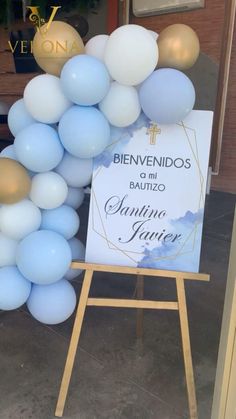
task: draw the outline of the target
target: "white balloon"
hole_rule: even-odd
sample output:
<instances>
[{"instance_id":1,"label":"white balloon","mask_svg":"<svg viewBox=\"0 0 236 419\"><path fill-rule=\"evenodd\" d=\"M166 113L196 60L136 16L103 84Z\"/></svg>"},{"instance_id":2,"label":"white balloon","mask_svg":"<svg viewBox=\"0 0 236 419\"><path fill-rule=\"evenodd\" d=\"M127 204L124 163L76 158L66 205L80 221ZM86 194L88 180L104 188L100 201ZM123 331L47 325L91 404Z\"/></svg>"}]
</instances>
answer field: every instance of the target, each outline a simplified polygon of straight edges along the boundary
<instances>
[{"instance_id":1,"label":"white balloon","mask_svg":"<svg viewBox=\"0 0 236 419\"><path fill-rule=\"evenodd\" d=\"M150 34L156 42L159 36L159 34L154 31L150 30L148 30Z\"/></svg>"},{"instance_id":2,"label":"white balloon","mask_svg":"<svg viewBox=\"0 0 236 419\"><path fill-rule=\"evenodd\" d=\"M13 239L18 240L22 239L29 234L39 229L41 222L41 213L39 209L34 203L27 199L21 201L11 205L2 205L0 212L0 228L2 233Z\"/></svg>"},{"instance_id":3,"label":"white balloon","mask_svg":"<svg viewBox=\"0 0 236 419\"><path fill-rule=\"evenodd\" d=\"M122 84L129 85L137 85L144 81L154 70L158 61L158 48L157 44L147 29L146 29L138 25L131 24L122 26L115 30L110 36L105 49L105 62L112 78Z\"/></svg>"},{"instance_id":4,"label":"white balloon","mask_svg":"<svg viewBox=\"0 0 236 419\"><path fill-rule=\"evenodd\" d=\"M102 35L97 35L91 38L87 43L85 47L85 50L86 54L93 56L97 58L102 61L104 61L104 58L105 50L109 36L107 35Z\"/></svg>"},{"instance_id":5,"label":"white balloon","mask_svg":"<svg viewBox=\"0 0 236 419\"><path fill-rule=\"evenodd\" d=\"M60 163L54 170L63 177L69 186L74 187L82 187L86 186L90 183L92 178L93 164L93 159L83 159L72 156L69 152L65 152L63 157Z\"/></svg>"},{"instance_id":6,"label":"white balloon","mask_svg":"<svg viewBox=\"0 0 236 419\"><path fill-rule=\"evenodd\" d=\"M75 209L78 209L82 204L84 200L85 193L83 188L77 188L69 187L68 189L68 193L67 197L65 201L65 204Z\"/></svg>"},{"instance_id":7,"label":"white balloon","mask_svg":"<svg viewBox=\"0 0 236 419\"><path fill-rule=\"evenodd\" d=\"M30 199L40 208L45 209L51 209L56 208L63 204L66 199L68 193L68 189L67 185L65 181L59 174L52 172L43 172L45 173L40 173L36 175L32 178L32 183L30 195Z\"/></svg>"},{"instance_id":8,"label":"white balloon","mask_svg":"<svg viewBox=\"0 0 236 419\"><path fill-rule=\"evenodd\" d=\"M19 242L15 240L8 237L2 233L0 233L0 267L17 265L16 264L16 250L18 243Z\"/></svg>"},{"instance_id":9,"label":"white balloon","mask_svg":"<svg viewBox=\"0 0 236 419\"><path fill-rule=\"evenodd\" d=\"M141 111L141 107L139 101L139 97L136 89L132 86L128 86L122 85L116 82L113 82L108 93L99 105L100 110L102 111L108 120L113 126L120 127L125 127L130 125L135 122L138 118Z\"/></svg>"},{"instance_id":10,"label":"white balloon","mask_svg":"<svg viewBox=\"0 0 236 419\"><path fill-rule=\"evenodd\" d=\"M85 247L83 243L78 239L74 237L68 241L68 243L71 249L72 255L72 260L75 260L84 261L85 257ZM83 271L84 270L78 269L69 269L65 275L65 277L67 280L71 280L75 278L80 275Z\"/></svg>"},{"instance_id":11,"label":"white balloon","mask_svg":"<svg viewBox=\"0 0 236 419\"><path fill-rule=\"evenodd\" d=\"M28 83L24 91L24 101L27 109L30 114L38 121L45 123L52 124L58 122L64 113L72 104L65 96L62 91L61 86L60 80L57 76L46 74L35 76L29 83Z\"/></svg>"}]
</instances>

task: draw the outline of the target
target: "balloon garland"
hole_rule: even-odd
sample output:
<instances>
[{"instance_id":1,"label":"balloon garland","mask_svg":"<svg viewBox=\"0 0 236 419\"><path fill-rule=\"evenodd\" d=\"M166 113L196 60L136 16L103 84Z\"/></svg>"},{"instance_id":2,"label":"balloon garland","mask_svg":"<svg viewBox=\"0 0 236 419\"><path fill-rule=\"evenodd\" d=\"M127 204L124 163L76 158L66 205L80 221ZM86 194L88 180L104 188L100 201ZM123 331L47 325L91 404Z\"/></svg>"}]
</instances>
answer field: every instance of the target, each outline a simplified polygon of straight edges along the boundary
<instances>
[{"instance_id":1,"label":"balloon garland","mask_svg":"<svg viewBox=\"0 0 236 419\"><path fill-rule=\"evenodd\" d=\"M36 61L47 74L38 75L29 82L24 91L24 97L13 104L8 115L9 127L15 138L14 144L5 148L0 155L0 309L5 310L15 309L26 303L31 314L42 323L55 324L65 321L73 312L76 304L76 295L73 287L69 281L76 277L81 271L69 269L72 259L84 259L85 246L75 237L81 224L76 211L84 200L84 187L91 182L93 159L104 151L114 137L119 138L123 130L137 121L143 111L151 121L161 124L173 124L182 120L194 108L195 92L193 84L181 70L187 69L195 63L199 54L199 43L196 33L186 25L172 25L159 34L137 25L125 25L117 29L110 35L97 35L84 46L82 40L74 28L63 22L52 22L47 34L37 32L33 41L33 50ZM62 47L66 41L67 49Z\"/></svg>"}]
</instances>

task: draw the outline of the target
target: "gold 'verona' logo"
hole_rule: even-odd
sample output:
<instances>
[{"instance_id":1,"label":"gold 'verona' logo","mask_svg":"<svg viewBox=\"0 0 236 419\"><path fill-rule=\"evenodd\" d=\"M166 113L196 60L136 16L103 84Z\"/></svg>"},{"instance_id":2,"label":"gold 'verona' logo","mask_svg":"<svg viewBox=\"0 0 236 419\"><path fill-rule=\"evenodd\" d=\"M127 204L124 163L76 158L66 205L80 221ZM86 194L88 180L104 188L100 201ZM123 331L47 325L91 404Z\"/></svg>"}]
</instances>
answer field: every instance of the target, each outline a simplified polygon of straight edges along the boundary
<instances>
[{"instance_id":1,"label":"gold 'verona' logo","mask_svg":"<svg viewBox=\"0 0 236 419\"><path fill-rule=\"evenodd\" d=\"M54 19L57 12L61 7L62 6L51 6L52 11L48 21L41 17L40 10L40 6L27 6L27 9L29 9L31 13L29 15L29 19L34 25L36 29L42 36L46 36L47 33ZM17 40L13 43L9 40L8 39L8 44L12 53L14 54L18 50L20 54L24 54L33 53L33 51L32 47L33 41L31 40L24 40L20 39L22 40ZM54 45L49 47L54 48Z\"/></svg>"},{"instance_id":2,"label":"gold 'verona' logo","mask_svg":"<svg viewBox=\"0 0 236 419\"><path fill-rule=\"evenodd\" d=\"M33 23L37 30L37 31L41 32L42 35L46 35L46 34L50 27L57 12L61 7L62 6L51 6L52 11L48 21L47 23L44 18L41 17L40 11L40 7L38 6L27 6L27 7L31 12L29 16L29 20Z\"/></svg>"}]
</instances>

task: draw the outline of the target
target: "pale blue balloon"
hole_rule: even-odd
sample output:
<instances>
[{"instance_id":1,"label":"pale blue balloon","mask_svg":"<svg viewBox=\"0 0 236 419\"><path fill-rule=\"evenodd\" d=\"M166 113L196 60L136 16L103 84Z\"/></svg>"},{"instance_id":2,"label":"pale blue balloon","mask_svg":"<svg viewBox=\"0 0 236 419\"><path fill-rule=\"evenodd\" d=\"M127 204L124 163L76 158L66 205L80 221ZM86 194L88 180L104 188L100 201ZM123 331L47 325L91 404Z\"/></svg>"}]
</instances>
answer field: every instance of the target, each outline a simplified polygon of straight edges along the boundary
<instances>
[{"instance_id":1,"label":"pale blue balloon","mask_svg":"<svg viewBox=\"0 0 236 419\"><path fill-rule=\"evenodd\" d=\"M17 157L15 152L14 145L10 145L6 147L1 151L0 156L2 158L9 158L17 161Z\"/></svg>"},{"instance_id":2,"label":"pale blue balloon","mask_svg":"<svg viewBox=\"0 0 236 419\"><path fill-rule=\"evenodd\" d=\"M92 158L100 154L107 146L110 140L110 127L108 121L100 111L93 107L84 107L75 105L65 112L59 123L59 135L63 145L68 152L77 157L87 159Z\"/></svg>"},{"instance_id":3,"label":"pale blue balloon","mask_svg":"<svg viewBox=\"0 0 236 419\"><path fill-rule=\"evenodd\" d=\"M84 200L85 194L84 189L82 188L77 188L69 187L68 190L68 194L66 199L64 203L65 204L75 209L78 209L82 204Z\"/></svg>"},{"instance_id":4,"label":"pale blue balloon","mask_svg":"<svg viewBox=\"0 0 236 419\"><path fill-rule=\"evenodd\" d=\"M74 237L68 241L68 243L71 249L72 255L72 260L75 260L84 262L85 258L85 247L83 243L78 239ZM65 278L69 280L71 280L75 278L80 275L83 271L84 270L78 269L71 269L71 267L65 275Z\"/></svg>"},{"instance_id":5,"label":"pale blue balloon","mask_svg":"<svg viewBox=\"0 0 236 419\"><path fill-rule=\"evenodd\" d=\"M13 266L17 265L16 264L16 251L18 243L17 240L12 239L0 231L0 267ZM0 207L0 211L1 213L1 209Z\"/></svg>"},{"instance_id":6,"label":"pale blue balloon","mask_svg":"<svg viewBox=\"0 0 236 419\"><path fill-rule=\"evenodd\" d=\"M92 178L93 164L93 159L81 159L71 155L70 153L65 152L63 158L60 163L55 169L55 172L62 176L68 185L72 187L82 187L86 186L91 183Z\"/></svg>"},{"instance_id":7,"label":"pale blue balloon","mask_svg":"<svg viewBox=\"0 0 236 419\"><path fill-rule=\"evenodd\" d=\"M100 102L107 94L110 86L110 77L107 69L103 62L92 56L80 54L67 61L62 70L61 75L61 83L63 92L67 98L76 104L86 106L94 105Z\"/></svg>"},{"instance_id":8,"label":"pale blue balloon","mask_svg":"<svg viewBox=\"0 0 236 419\"><path fill-rule=\"evenodd\" d=\"M0 310L11 310L16 309L23 305L27 300L30 294L31 288L31 284L19 271L15 266L10 266L8 267L4 267L0 268Z\"/></svg>"},{"instance_id":9,"label":"pale blue balloon","mask_svg":"<svg viewBox=\"0 0 236 419\"><path fill-rule=\"evenodd\" d=\"M36 284L48 284L53 283L61 279L69 269L72 258L70 247L64 237L55 232L45 230L41 230L30 234L19 243L16 254L16 262L19 270L27 279Z\"/></svg>"},{"instance_id":10,"label":"pale blue balloon","mask_svg":"<svg viewBox=\"0 0 236 419\"><path fill-rule=\"evenodd\" d=\"M34 118L30 115L25 106L24 100L23 99L19 99L12 105L9 111L8 116L8 125L10 130L14 137L23 129L32 124L36 122Z\"/></svg>"},{"instance_id":11,"label":"pale blue balloon","mask_svg":"<svg viewBox=\"0 0 236 419\"><path fill-rule=\"evenodd\" d=\"M179 70L167 68L163 68L155 71L143 82L139 90L139 95L141 106L145 114L150 120L160 124L172 124L177 123L183 120L193 108L195 101L195 90L193 84L187 76Z\"/></svg>"},{"instance_id":12,"label":"pale blue balloon","mask_svg":"<svg viewBox=\"0 0 236 419\"><path fill-rule=\"evenodd\" d=\"M41 229L46 230L51 230L56 232L60 234L67 240L71 239L72 237L76 235L79 229L80 224L80 220L78 215L76 211L72 208L66 205L62 205L59 207L54 209L48 210L42 210L42 216Z\"/></svg>"},{"instance_id":13,"label":"pale blue balloon","mask_svg":"<svg viewBox=\"0 0 236 419\"><path fill-rule=\"evenodd\" d=\"M65 321L70 317L74 310L76 305L76 295L73 287L66 279L62 279L54 284L48 285L33 285L31 293L29 298L27 302L27 306L32 316L36 319L42 323L49 324L58 324Z\"/></svg>"},{"instance_id":14,"label":"pale blue balloon","mask_svg":"<svg viewBox=\"0 0 236 419\"><path fill-rule=\"evenodd\" d=\"M45 172L53 169L61 162L64 152L64 150L57 133L53 128L45 124L39 123L34 123L20 132L16 137L14 143L15 152L18 159L27 169L36 172Z\"/></svg>"}]
</instances>

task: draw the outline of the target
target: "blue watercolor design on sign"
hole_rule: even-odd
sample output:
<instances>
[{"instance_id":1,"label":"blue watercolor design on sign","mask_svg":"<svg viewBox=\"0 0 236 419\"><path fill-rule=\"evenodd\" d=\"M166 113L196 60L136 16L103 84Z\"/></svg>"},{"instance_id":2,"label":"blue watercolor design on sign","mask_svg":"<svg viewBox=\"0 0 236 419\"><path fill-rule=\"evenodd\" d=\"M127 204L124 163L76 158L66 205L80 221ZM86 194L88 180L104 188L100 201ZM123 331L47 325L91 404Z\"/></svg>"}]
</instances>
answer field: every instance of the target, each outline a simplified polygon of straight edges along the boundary
<instances>
[{"instance_id":1,"label":"blue watercolor design on sign","mask_svg":"<svg viewBox=\"0 0 236 419\"><path fill-rule=\"evenodd\" d=\"M135 131L144 127L149 127L150 121L142 112L136 122L125 128L120 128L111 126L111 138L110 145L105 149L103 153L102 153L94 159L94 170L101 166L108 168L111 164L113 162L113 158L114 152L121 154L131 139L134 135Z\"/></svg>"},{"instance_id":2,"label":"blue watercolor design on sign","mask_svg":"<svg viewBox=\"0 0 236 419\"><path fill-rule=\"evenodd\" d=\"M185 215L175 220L171 220L170 225L174 228L170 231L174 234L182 234L183 240L175 243L171 242L167 243L162 243L162 245L151 250L145 247L144 256L137 266L144 268L164 269L191 272L198 272L199 268L198 259L199 250L201 245L201 234L203 222L203 209L198 210L195 214L188 210ZM190 255L186 259L186 253ZM175 255L180 252L177 258ZM185 240L189 237L188 241Z\"/></svg>"}]
</instances>

